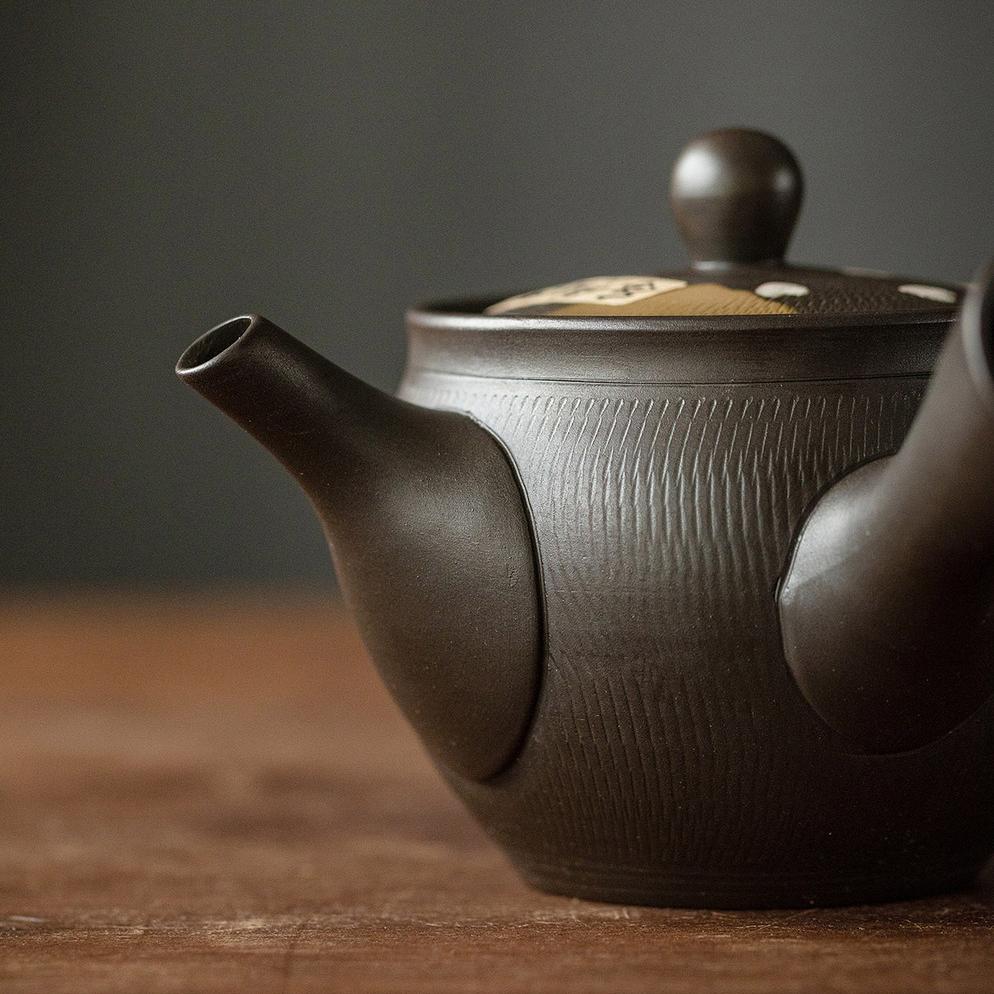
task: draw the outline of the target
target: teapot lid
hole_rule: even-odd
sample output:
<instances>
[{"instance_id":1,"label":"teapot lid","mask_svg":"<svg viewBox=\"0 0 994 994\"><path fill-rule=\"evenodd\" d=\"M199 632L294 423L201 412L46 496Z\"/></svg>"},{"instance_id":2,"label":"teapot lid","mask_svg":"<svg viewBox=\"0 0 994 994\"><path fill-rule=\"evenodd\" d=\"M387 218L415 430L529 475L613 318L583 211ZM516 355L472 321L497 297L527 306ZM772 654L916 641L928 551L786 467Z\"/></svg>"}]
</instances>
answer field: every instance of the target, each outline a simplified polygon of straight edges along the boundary
<instances>
[{"instance_id":1,"label":"teapot lid","mask_svg":"<svg viewBox=\"0 0 994 994\"><path fill-rule=\"evenodd\" d=\"M744 129L721 129L700 136L685 147L674 166L670 187L670 205L692 262L685 269L653 275L592 277L517 295L486 308L487 315L619 316L698 316L796 314L817 320L819 315L855 318L927 312L937 317L955 312L963 292L959 287L853 268L831 269L791 265L784 258L802 200L803 180L796 158L781 141L765 133Z\"/></svg>"}]
</instances>

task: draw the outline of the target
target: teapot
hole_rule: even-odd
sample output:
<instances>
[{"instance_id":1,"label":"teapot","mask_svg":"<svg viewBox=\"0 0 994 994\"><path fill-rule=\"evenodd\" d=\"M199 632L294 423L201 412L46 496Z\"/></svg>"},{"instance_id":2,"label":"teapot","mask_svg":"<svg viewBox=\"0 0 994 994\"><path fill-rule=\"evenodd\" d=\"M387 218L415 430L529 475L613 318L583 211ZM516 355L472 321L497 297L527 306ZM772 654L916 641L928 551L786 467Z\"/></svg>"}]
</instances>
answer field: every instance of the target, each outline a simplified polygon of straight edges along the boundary
<instances>
[{"instance_id":1,"label":"teapot","mask_svg":"<svg viewBox=\"0 0 994 994\"><path fill-rule=\"evenodd\" d=\"M551 892L614 902L693 907L786 907L872 902L935 893L967 885L994 851L994 269L986 268L969 289L862 270L797 266L783 260L802 197L801 169L786 145L761 132L729 128L700 136L684 149L673 170L669 199L691 262L666 274L583 279L506 298L418 306L407 314L408 361L396 398L370 387L260 316L241 316L213 328L183 352L176 373L272 451L308 494L326 531L342 589L377 669L444 777L529 883Z\"/></svg>"}]
</instances>

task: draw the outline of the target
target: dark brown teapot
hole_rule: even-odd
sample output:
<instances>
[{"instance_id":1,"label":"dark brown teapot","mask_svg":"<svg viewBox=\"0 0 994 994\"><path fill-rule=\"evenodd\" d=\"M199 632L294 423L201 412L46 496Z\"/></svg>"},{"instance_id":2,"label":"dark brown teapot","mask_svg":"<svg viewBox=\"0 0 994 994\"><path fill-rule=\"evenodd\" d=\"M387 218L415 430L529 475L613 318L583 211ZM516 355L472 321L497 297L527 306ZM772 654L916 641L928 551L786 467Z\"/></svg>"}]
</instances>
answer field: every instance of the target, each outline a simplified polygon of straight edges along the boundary
<instances>
[{"instance_id":1,"label":"dark brown teapot","mask_svg":"<svg viewBox=\"0 0 994 994\"><path fill-rule=\"evenodd\" d=\"M794 267L782 258L802 198L799 169L784 145L755 131L727 130L704 136L685 149L674 172L671 200L694 262L681 273L580 281L503 300L417 308L408 315L409 362L397 400L365 385L260 317L236 318L198 338L178 362L177 373L273 451L307 491L327 530L339 576L376 665L449 782L530 882L554 892L616 901L722 907L864 902L923 894L966 884L994 850L994 508L994 273L983 273L959 310L961 289L858 271Z\"/></svg>"}]
</instances>

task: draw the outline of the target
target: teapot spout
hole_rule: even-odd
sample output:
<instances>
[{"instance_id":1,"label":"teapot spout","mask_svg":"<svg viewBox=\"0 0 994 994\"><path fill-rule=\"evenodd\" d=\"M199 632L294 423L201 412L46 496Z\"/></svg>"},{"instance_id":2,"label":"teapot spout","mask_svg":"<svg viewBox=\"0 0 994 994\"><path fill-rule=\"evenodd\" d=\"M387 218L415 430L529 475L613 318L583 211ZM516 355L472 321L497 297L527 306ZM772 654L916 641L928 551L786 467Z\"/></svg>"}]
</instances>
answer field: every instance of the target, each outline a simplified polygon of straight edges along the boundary
<instances>
[{"instance_id":1,"label":"teapot spout","mask_svg":"<svg viewBox=\"0 0 994 994\"><path fill-rule=\"evenodd\" d=\"M308 494L325 528L341 583L368 648L387 685L437 761L452 772L479 781L495 775L515 756L531 718L538 684L541 632L538 588L530 527L516 474L503 448L483 427L460 413L427 409L394 398L358 380L260 316L246 316L221 324L190 345L177 364L177 375L225 412L279 459Z\"/></svg>"},{"instance_id":2,"label":"teapot spout","mask_svg":"<svg viewBox=\"0 0 994 994\"><path fill-rule=\"evenodd\" d=\"M893 752L921 746L950 730L977 710L994 690L994 292L994 264L979 275L944 346L925 397L901 449L893 456L864 466L843 479L822 498L805 524L780 591L780 611L786 658L806 699L828 724L870 752Z\"/></svg>"}]
</instances>

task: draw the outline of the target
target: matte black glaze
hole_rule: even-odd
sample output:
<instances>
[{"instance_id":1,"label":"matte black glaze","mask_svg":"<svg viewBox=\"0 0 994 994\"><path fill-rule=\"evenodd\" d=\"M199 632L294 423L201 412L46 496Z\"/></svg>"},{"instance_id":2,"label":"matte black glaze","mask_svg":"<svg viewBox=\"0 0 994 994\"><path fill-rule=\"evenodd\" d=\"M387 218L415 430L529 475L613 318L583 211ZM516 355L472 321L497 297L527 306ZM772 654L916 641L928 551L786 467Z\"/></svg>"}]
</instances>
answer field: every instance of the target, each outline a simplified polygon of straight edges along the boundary
<instances>
[{"instance_id":1,"label":"matte black glaze","mask_svg":"<svg viewBox=\"0 0 994 994\"><path fill-rule=\"evenodd\" d=\"M803 531L781 594L781 613L787 658L805 696L828 723L869 751L897 751L927 744L973 713L994 689L994 386L991 375L991 344L994 339L994 270L981 271L956 328L946 342L926 398L899 453L862 467L835 485L820 501Z\"/></svg>"},{"instance_id":2,"label":"matte black glaze","mask_svg":"<svg viewBox=\"0 0 994 994\"><path fill-rule=\"evenodd\" d=\"M799 530L820 495L858 466L898 451L918 408L949 322L817 328L783 322L767 329L689 327L680 319L641 321L636 329L607 319L467 318L415 311L409 318L410 357L401 395L417 403L468 411L501 438L516 463L531 508L543 580L547 626L543 680L535 719L519 756L499 777L483 786L452 778L452 784L529 880L546 889L588 897L668 905L759 906L879 900L951 887L969 878L994 849L994 726L990 702L954 730L911 753L875 756L825 724L802 696L784 658L776 595ZM837 637L832 646L841 654L850 648Z\"/></svg>"},{"instance_id":3,"label":"matte black glaze","mask_svg":"<svg viewBox=\"0 0 994 994\"><path fill-rule=\"evenodd\" d=\"M991 482L986 401L990 314L973 297L961 330L954 333L908 448L895 458L918 412L953 312L944 304L917 309L817 307L776 314L696 317L485 316L486 303L417 310L408 315L409 356L398 402L374 392L258 318L240 337L222 326L181 360L178 372L279 455L311 495L331 537L333 551L373 656L456 791L530 882L566 894L639 903L724 907L854 903L924 894L965 884L994 850L994 712L983 627L991 573L983 564L994 535L982 507ZM786 168L781 153L763 136L742 152L731 215L719 194L709 235L682 180L676 186L698 262L723 262L722 281L748 287L768 257L777 268L799 188L770 179ZM850 555L851 529L866 531L866 507L886 509L879 541L853 570L853 586L804 582ZM880 474L869 503L855 481ZM725 139L706 153L738 161ZM729 229L735 217L751 234L739 241ZM739 196L743 175L756 175L759 184ZM777 602L796 545L795 571ZM824 531L825 515L847 527Z\"/></svg>"},{"instance_id":4,"label":"matte black glaze","mask_svg":"<svg viewBox=\"0 0 994 994\"><path fill-rule=\"evenodd\" d=\"M476 779L491 776L512 758L531 717L539 673L540 619L531 539L519 488L505 455L487 432L460 414L429 411L390 397L357 380L261 317L249 316L221 324L191 345L177 364L178 375L224 411L278 457L309 495L329 537L338 574L367 644L386 683L439 763L460 775Z\"/></svg>"}]
</instances>

